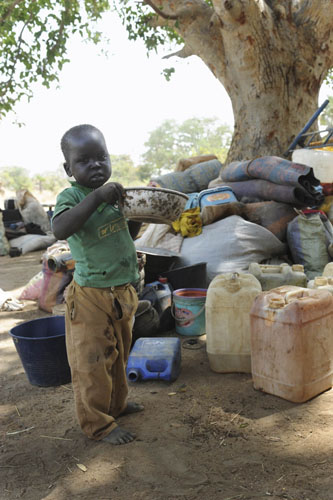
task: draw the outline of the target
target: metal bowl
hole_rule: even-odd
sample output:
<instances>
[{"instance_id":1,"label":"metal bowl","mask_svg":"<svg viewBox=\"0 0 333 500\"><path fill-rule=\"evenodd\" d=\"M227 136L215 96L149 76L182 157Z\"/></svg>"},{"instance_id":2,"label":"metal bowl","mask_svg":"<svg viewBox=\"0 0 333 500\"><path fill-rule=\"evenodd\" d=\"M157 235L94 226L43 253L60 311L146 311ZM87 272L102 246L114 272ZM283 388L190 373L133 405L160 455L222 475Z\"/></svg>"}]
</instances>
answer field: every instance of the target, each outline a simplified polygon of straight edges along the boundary
<instances>
[{"instance_id":1,"label":"metal bowl","mask_svg":"<svg viewBox=\"0 0 333 500\"><path fill-rule=\"evenodd\" d=\"M185 207L188 197L186 194L176 191L168 189L151 187L135 187L131 188L126 188L126 197L124 201L123 214L129 219L149 223L158 223L169 224L179 218Z\"/></svg>"}]
</instances>

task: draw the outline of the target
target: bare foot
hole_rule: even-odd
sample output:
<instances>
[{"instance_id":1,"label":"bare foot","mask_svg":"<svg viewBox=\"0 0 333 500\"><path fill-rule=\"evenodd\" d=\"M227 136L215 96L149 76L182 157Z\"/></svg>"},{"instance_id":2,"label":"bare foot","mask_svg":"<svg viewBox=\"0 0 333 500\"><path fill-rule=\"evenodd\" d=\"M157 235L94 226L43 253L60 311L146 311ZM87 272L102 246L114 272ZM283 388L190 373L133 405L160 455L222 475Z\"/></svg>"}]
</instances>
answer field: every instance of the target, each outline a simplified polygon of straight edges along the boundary
<instances>
[{"instance_id":1,"label":"bare foot","mask_svg":"<svg viewBox=\"0 0 333 500\"><path fill-rule=\"evenodd\" d=\"M144 410L144 406L135 402L128 402L126 407L123 411L119 416L121 416L125 415L139 412Z\"/></svg>"},{"instance_id":2,"label":"bare foot","mask_svg":"<svg viewBox=\"0 0 333 500\"><path fill-rule=\"evenodd\" d=\"M117 445L126 444L133 441L136 437L136 435L120 427L117 427L109 433L106 437L102 439L102 441L107 442L111 444Z\"/></svg>"}]
</instances>

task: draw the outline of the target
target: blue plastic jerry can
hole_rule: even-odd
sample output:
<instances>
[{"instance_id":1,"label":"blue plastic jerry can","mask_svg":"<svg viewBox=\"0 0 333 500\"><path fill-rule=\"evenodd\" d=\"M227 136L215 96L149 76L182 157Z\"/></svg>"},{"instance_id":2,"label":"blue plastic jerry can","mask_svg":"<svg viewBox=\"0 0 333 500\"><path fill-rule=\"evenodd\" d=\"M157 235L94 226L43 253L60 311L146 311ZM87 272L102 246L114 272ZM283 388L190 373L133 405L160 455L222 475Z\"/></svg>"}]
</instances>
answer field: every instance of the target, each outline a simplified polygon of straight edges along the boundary
<instances>
[{"instance_id":1,"label":"blue plastic jerry can","mask_svg":"<svg viewBox=\"0 0 333 500\"><path fill-rule=\"evenodd\" d=\"M134 382L141 380L157 380L173 381L177 379L179 375L181 366L181 344L179 338L169 337L152 337L148 338L142 337L136 341L131 351L128 361L126 371L127 377L129 381Z\"/></svg>"}]
</instances>

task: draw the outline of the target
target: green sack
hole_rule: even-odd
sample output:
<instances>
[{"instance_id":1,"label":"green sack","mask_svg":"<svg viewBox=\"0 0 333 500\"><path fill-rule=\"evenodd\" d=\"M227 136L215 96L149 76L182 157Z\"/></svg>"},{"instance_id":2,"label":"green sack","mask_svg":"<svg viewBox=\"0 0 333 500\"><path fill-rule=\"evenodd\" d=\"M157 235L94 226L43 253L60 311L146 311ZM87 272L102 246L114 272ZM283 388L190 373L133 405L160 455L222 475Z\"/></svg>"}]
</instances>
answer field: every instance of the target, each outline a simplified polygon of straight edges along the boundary
<instances>
[{"instance_id":1,"label":"green sack","mask_svg":"<svg viewBox=\"0 0 333 500\"><path fill-rule=\"evenodd\" d=\"M299 215L292 221L288 224L287 233L287 239L292 258L294 263L303 265L308 279L312 279L317 276L321 276L325 265L331 261L330 251L331 251L333 239L333 229L329 220L323 215L319 213L303 215Z\"/></svg>"}]
</instances>

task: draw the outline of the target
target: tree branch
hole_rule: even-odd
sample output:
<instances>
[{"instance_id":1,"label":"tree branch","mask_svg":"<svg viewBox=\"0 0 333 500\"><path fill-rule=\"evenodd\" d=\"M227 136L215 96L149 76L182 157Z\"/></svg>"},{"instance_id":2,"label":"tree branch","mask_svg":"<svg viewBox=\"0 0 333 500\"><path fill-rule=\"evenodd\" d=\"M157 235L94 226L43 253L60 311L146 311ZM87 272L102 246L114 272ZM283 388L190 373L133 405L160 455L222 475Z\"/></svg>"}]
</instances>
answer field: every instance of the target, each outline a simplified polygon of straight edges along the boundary
<instances>
[{"instance_id":1,"label":"tree branch","mask_svg":"<svg viewBox=\"0 0 333 500\"><path fill-rule=\"evenodd\" d=\"M333 19L333 11L332 4L331 0L304 0L299 2L299 8L294 10L294 21L297 26L304 24L320 25L320 30L323 34L326 30L322 27L327 27L328 29L332 29Z\"/></svg>"},{"instance_id":2,"label":"tree branch","mask_svg":"<svg viewBox=\"0 0 333 500\"><path fill-rule=\"evenodd\" d=\"M190 49L187 45L184 45L180 50L173 53L171 53L165 56L163 56L163 59L168 59L174 56L176 56L182 58L186 58L193 55L197 55L192 51L194 50Z\"/></svg>"},{"instance_id":3,"label":"tree branch","mask_svg":"<svg viewBox=\"0 0 333 500\"><path fill-rule=\"evenodd\" d=\"M149 0L143 0L143 4L144 3L150 6L159 17L165 20L177 21L189 19L193 19L193 18L201 13L203 9L212 9L202 0L189 0L186 2L182 2L183 4L179 8L174 14L167 13L161 8L157 6L155 1ZM163 5L164 4L164 0L159 0L159 3ZM169 1L172 5L173 8L173 3Z\"/></svg>"},{"instance_id":4,"label":"tree branch","mask_svg":"<svg viewBox=\"0 0 333 500\"><path fill-rule=\"evenodd\" d=\"M293 21L298 30L301 50L299 51L308 62L309 66L315 67L315 62L313 58L311 62L307 56L307 49L309 45L315 44L318 56L326 60L324 67L328 67L333 64L333 53L330 47L333 43L333 10L331 0L300 0L296 7L296 3L294 6L293 17Z\"/></svg>"},{"instance_id":5,"label":"tree branch","mask_svg":"<svg viewBox=\"0 0 333 500\"><path fill-rule=\"evenodd\" d=\"M263 16L266 19L265 23L271 23L273 18L273 13L277 13L280 9L280 16L285 14L283 6L281 4L286 0L281 0L277 2L274 0L213 0L213 4L216 15L218 16L222 25L228 22L237 27L247 25L248 18L251 19L251 23L255 23L260 24ZM275 6L276 12L273 11L272 5L273 1Z\"/></svg>"},{"instance_id":6,"label":"tree branch","mask_svg":"<svg viewBox=\"0 0 333 500\"><path fill-rule=\"evenodd\" d=\"M154 10L156 14L164 19L169 20L177 20L179 16L176 14L167 14L162 10L155 6L151 0L144 0L144 3L148 5Z\"/></svg>"}]
</instances>

